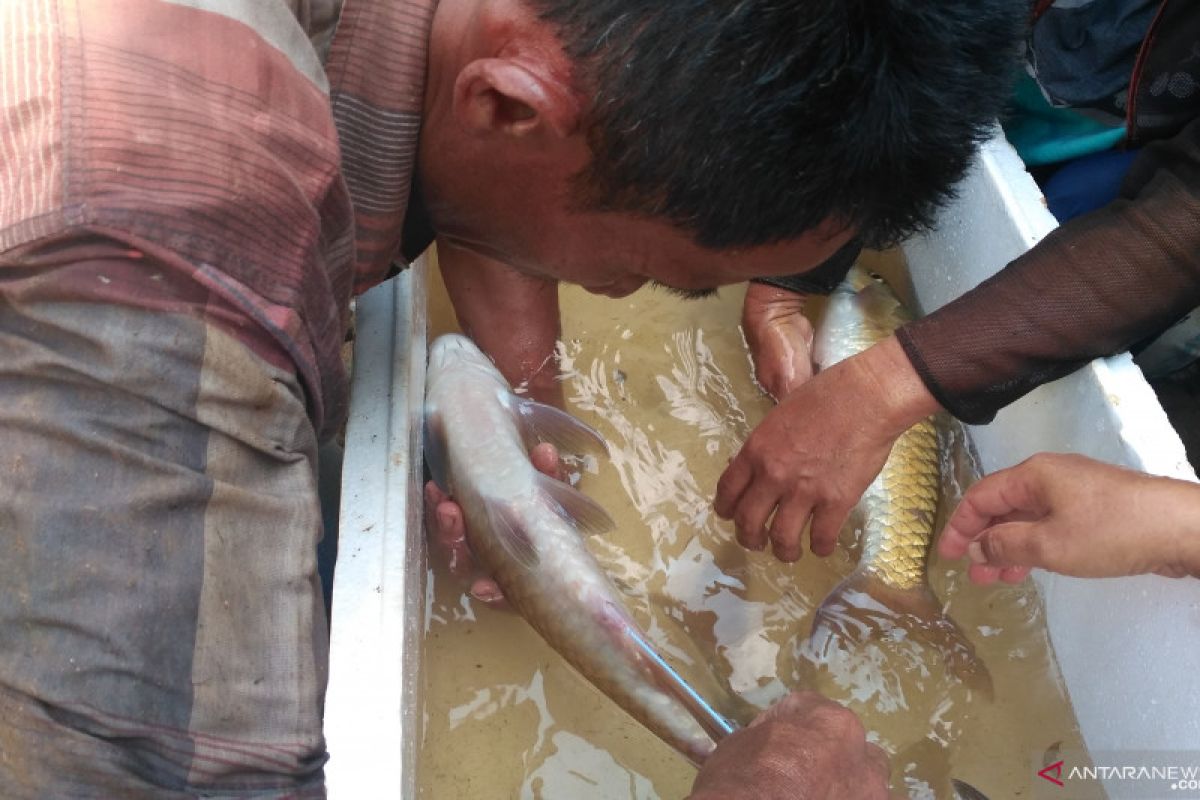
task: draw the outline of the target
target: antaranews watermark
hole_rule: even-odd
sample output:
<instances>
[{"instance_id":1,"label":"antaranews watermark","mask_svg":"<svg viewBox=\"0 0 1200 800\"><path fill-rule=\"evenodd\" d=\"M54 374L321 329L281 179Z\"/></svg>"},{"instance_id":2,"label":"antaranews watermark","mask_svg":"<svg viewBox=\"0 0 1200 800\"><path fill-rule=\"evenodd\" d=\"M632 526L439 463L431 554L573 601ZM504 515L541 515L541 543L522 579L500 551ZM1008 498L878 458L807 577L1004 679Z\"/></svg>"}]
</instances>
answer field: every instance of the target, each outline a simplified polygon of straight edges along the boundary
<instances>
[{"instance_id":1,"label":"antaranews watermark","mask_svg":"<svg viewBox=\"0 0 1200 800\"><path fill-rule=\"evenodd\" d=\"M1034 800L1090 800L1104 797L1135 800L1163 800L1183 798L1200 798L1200 751L1118 751L1086 752L1065 750L1048 757L1043 752L1034 755L1030 772Z\"/></svg>"}]
</instances>

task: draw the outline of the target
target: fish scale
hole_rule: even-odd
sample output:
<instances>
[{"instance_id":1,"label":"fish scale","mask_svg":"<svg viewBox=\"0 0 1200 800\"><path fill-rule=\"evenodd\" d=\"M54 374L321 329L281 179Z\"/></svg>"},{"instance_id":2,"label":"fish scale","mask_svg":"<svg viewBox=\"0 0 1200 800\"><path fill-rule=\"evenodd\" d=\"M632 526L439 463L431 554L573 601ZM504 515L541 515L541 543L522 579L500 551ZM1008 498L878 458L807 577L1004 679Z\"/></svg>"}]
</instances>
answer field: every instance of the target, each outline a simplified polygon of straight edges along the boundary
<instances>
[{"instance_id":1,"label":"fish scale","mask_svg":"<svg viewBox=\"0 0 1200 800\"><path fill-rule=\"evenodd\" d=\"M932 416L914 425L897 439L880 473L868 487L855 509L855 519L860 523L862 550L857 568L830 593L815 614L809 645L813 652L828 655L831 648L854 649L862 646L867 638L886 639L890 629L902 628L941 653L950 672L985 694L991 693L991 680L968 638L946 613L927 582L927 567L933 544L935 520L941 497L941 463L937 422ZM814 341L817 361L823 370L888 338L912 316L882 278L855 266L832 294ZM874 603L887 609L889 614L873 613L867 609Z\"/></svg>"},{"instance_id":2,"label":"fish scale","mask_svg":"<svg viewBox=\"0 0 1200 800\"><path fill-rule=\"evenodd\" d=\"M940 470L937 432L933 422L925 420L910 429L898 439L878 481L864 496L863 565L887 585L900 589L911 589L924 583L940 492Z\"/></svg>"}]
</instances>

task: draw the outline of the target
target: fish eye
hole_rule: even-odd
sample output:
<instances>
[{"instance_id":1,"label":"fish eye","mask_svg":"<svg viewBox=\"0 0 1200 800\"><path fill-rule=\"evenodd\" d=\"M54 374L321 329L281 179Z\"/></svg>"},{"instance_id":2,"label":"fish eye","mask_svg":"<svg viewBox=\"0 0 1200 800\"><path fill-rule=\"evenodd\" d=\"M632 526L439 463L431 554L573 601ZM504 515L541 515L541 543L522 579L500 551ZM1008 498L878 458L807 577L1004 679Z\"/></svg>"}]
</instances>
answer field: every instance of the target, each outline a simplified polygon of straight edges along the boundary
<instances>
[{"instance_id":1,"label":"fish eye","mask_svg":"<svg viewBox=\"0 0 1200 800\"><path fill-rule=\"evenodd\" d=\"M868 276L873 280L879 283L884 283L884 278L879 274L872 271L868 272Z\"/></svg>"}]
</instances>

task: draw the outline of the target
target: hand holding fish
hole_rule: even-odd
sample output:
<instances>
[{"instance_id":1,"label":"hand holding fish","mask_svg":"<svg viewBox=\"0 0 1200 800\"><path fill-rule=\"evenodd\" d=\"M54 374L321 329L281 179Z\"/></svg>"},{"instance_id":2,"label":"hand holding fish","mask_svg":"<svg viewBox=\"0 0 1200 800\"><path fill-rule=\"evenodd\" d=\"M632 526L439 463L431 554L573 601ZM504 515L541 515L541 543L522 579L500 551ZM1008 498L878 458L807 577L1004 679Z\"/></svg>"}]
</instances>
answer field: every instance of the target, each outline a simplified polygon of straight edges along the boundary
<instances>
[{"instance_id":1,"label":"hand holding fish","mask_svg":"<svg viewBox=\"0 0 1200 800\"><path fill-rule=\"evenodd\" d=\"M806 296L794 291L752 281L747 287L742 316L742 328L754 363L755 377L760 386L776 400L782 398L813 376L812 348L814 333L810 320L803 314Z\"/></svg>"},{"instance_id":2,"label":"hand holding fish","mask_svg":"<svg viewBox=\"0 0 1200 800\"><path fill-rule=\"evenodd\" d=\"M584 536L609 531L615 524L607 512L588 496L540 471L530 463L529 452L534 443L550 443L570 453L608 452L601 434L563 411L515 395L495 365L470 339L459 335L445 335L430 344L424 410L424 451L431 475L443 494L428 492L436 514L448 494L458 505L440 509L448 535L462 533L463 542L449 541L452 552L465 552L465 543L503 592L505 600L577 671L662 739L698 765L735 726L711 705L659 654L623 604L620 593L584 544ZM543 469L553 466L553 451L537 456Z\"/></svg>"},{"instance_id":3,"label":"hand holding fish","mask_svg":"<svg viewBox=\"0 0 1200 800\"><path fill-rule=\"evenodd\" d=\"M880 800L888 797L889 762L882 749L866 741L863 726L850 710L811 691L792 693L760 715L749 726L725 739L705 762L694 783L690 800L790 800L797 798L837 797L846 800Z\"/></svg>"},{"instance_id":4,"label":"hand holding fish","mask_svg":"<svg viewBox=\"0 0 1200 800\"><path fill-rule=\"evenodd\" d=\"M504 606L504 595L497 582L491 576L482 575L469 547L463 509L431 480L426 484L424 492L427 525L437 546L442 552L451 573L469 587L469 592L475 599L494 607ZM530 451L530 459L537 470L546 475L559 480L564 479L557 451L552 444L540 443Z\"/></svg>"},{"instance_id":5,"label":"hand holding fish","mask_svg":"<svg viewBox=\"0 0 1200 800\"><path fill-rule=\"evenodd\" d=\"M800 558L801 532L812 517L811 550L818 555L830 555L849 512L882 467L895 440L912 425L940 409L893 336L884 341L821 372L794 390L758 425L720 479L715 504L717 515L735 521L739 542L751 549L763 549L769 536L775 555L786 562ZM774 515L769 530L766 523Z\"/></svg>"},{"instance_id":6,"label":"hand holding fish","mask_svg":"<svg viewBox=\"0 0 1200 800\"><path fill-rule=\"evenodd\" d=\"M938 550L945 558L971 557L970 578L978 583L1020 582L1034 566L1077 577L1108 577L1152 573L1171 577L1200 576L1200 487L1194 483L1149 475L1077 455L1041 453L1016 466L987 475L969 489L942 534Z\"/></svg>"}]
</instances>

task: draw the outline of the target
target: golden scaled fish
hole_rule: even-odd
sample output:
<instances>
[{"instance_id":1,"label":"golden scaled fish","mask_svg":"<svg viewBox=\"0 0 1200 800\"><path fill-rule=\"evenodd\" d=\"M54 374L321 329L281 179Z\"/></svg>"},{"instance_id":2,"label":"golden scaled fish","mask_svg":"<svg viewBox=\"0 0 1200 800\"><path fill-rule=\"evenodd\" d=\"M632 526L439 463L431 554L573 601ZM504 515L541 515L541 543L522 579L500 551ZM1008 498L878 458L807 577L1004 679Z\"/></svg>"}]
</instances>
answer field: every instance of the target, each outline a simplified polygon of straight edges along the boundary
<instances>
[{"instance_id":1,"label":"golden scaled fish","mask_svg":"<svg viewBox=\"0 0 1200 800\"><path fill-rule=\"evenodd\" d=\"M445 334L430 346L424 414L426 459L436 482L462 506L467 523L469 546L482 567L496 579L508 601L569 664L647 728L698 764L734 729L655 652L622 603L620 595L586 547L583 535L612 529L613 521L599 505L572 487L538 472L529 461L528 448L539 441L549 441L565 452L606 449L601 435L563 411L517 396L488 358L467 337Z\"/></svg>"},{"instance_id":2,"label":"golden scaled fish","mask_svg":"<svg viewBox=\"0 0 1200 800\"><path fill-rule=\"evenodd\" d=\"M899 437L881 471L862 496L849 521L860 532L861 553L856 570L831 592L816 612L809 648L820 655L833 646L852 647L902 631L938 649L950 671L970 687L991 694L990 676L963 632L946 613L927 581L927 566L932 549L942 484L939 426L945 424L934 416L919 422ZM880 342L913 317L882 278L856 265L831 296L814 342L814 355L819 367L825 369Z\"/></svg>"}]
</instances>

